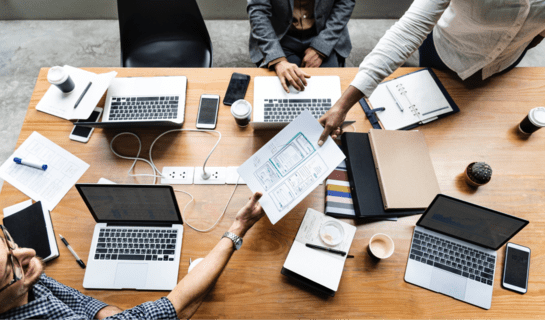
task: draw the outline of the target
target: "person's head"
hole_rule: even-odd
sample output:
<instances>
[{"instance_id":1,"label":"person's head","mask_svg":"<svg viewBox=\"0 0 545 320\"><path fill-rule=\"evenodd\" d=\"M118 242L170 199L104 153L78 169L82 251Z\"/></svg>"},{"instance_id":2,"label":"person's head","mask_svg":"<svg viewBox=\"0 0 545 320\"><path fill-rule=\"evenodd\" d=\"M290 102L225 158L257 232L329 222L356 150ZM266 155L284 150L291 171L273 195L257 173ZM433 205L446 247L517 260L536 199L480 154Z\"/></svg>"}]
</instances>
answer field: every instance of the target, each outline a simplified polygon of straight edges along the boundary
<instances>
[{"instance_id":1,"label":"person's head","mask_svg":"<svg viewBox=\"0 0 545 320\"><path fill-rule=\"evenodd\" d=\"M23 248L19 248L13 240L5 227L0 224L0 301L3 301L0 305L0 314L28 302L28 292L38 280L43 271L44 267L42 260L36 257L36 253L33 249Z\"/></svg>"}]
</instances>

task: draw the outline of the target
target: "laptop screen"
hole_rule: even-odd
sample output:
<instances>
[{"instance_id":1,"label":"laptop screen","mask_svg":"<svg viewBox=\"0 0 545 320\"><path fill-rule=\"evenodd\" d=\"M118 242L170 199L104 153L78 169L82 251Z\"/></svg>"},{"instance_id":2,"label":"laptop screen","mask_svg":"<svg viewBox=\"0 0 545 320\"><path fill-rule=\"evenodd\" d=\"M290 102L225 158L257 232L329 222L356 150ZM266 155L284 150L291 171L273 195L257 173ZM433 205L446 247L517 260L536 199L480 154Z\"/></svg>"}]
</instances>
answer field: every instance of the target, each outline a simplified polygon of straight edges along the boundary
<instances>
[{"instance_id":1,"label":"laptop screen","mask_svg":"<svg viewBox=\"0 0 545 320\"><path fill-rule=\"evenodd\" d=\"M76 186L86 204L97 222L140 222L165 224L172 223L182 223L181 215L171 186L146 185L123 185L77 184Z\"/></svg>"},{"instance_id":2,"label":"laptop screen","mask_svg":"<svg viewBox=\"0 0 545 320\"><path fill-rule=\"evenodd\" d=\"M417 225L478 245L491 249L497 250L524 227L529 223L528 221L496 211L443 195L438 195L431 204L417 223Z\"/></svg>"}]
</instances>

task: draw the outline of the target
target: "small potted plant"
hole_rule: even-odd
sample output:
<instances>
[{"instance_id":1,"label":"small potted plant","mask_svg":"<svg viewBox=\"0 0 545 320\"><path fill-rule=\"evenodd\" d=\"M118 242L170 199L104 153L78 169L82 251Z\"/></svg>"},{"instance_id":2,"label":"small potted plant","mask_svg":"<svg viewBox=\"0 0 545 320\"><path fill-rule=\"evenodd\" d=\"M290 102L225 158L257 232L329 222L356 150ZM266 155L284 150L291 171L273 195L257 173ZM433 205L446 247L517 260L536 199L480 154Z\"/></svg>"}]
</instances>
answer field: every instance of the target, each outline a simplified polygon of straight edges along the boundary
<instances>
[{"instance_id":1,"label":"small potted plant","mask_svg":"<svg viewBox=\"0 0 545 320\"><path fill-rule=\"evenodd\" d=\"M465 173L467 183L472 186L477 187L481 186L487 183L491 180L492 171L491 167L487 164L483 162L471 162L467 167Z\"/></svg>"}]
</instances>

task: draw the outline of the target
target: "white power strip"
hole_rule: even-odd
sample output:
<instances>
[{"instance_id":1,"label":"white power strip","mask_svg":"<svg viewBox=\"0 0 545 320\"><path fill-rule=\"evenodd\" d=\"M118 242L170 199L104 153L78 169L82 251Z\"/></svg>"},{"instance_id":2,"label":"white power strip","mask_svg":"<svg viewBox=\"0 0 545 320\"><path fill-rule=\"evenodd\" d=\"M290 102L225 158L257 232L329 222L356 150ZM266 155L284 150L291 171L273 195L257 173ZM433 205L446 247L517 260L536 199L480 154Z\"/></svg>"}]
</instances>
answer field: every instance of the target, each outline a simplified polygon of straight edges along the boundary
<instances>
[{"instance_id":1,"label":"white power strip","mask_svg":"<svg viewBox=\"0 0 545 320\"><path fill-rule=\"evenodd\" d=\"M163 167L162 175L165 177L161 179L161 184L180 184L182 185L193 184L194 167Z\"/></svg>"},{"instance_id":2,"label":"white power strip","mask_svg":"<svg viewBox=\"0 0 545 320\"><path fill-rule=\"evenodd\" d=\"M210 174L210 176L207 180L202 177L203 173L203 167L195 167L194 174L194 178L193 183L196 184L220 185L226 183L226 171L227 171L225 167L206 167L206 173Z\"/></svg>"}]
</instances>

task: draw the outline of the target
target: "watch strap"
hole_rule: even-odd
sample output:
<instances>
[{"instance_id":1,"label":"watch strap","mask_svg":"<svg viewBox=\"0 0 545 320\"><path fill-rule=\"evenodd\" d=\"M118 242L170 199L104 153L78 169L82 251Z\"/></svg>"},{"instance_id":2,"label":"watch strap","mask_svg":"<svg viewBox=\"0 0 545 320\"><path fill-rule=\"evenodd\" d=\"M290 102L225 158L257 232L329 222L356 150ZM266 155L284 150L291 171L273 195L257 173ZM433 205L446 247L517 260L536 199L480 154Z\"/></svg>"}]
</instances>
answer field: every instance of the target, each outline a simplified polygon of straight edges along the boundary
<instances>
[{"instance_id":1,"label":"watch strap","mask_svg":"<svg viewBox=\"0 0 545 320\"><path fill-rule=\"evenodd\" d=\"M229 238L233 243L233 245L236 251L237 249L238 251L239 247L237 247L237 242L240 241L242 242L242 238L233 233L227 231L223 234L222 238Z\"/></svg>"}]
</instances>

